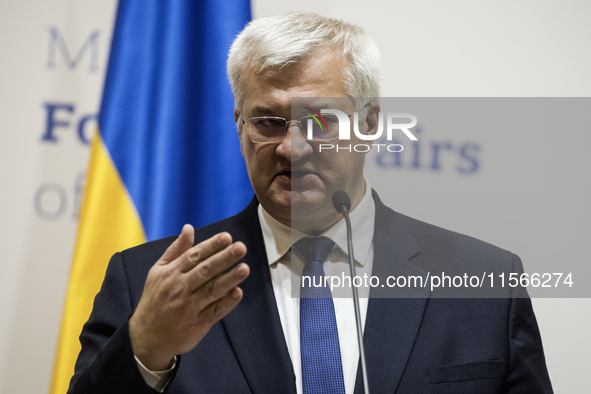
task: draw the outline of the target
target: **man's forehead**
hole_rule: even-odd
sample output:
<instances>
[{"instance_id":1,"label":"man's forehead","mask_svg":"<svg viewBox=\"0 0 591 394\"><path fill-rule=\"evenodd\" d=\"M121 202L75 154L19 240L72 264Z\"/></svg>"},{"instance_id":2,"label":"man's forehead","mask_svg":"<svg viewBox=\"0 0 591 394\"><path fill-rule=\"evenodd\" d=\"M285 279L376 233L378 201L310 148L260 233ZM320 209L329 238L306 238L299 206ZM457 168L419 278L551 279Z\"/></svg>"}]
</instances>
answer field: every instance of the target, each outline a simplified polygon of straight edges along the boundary
<instances>
[{"instance_id":1,"label":"man's forehead","mask_svg":"<svg viewBox=\"0 0 591 394\"><path fill-rule=\"evenodd\" d=\"M286 108L282 105L276 106L255 105L248 109L244 116L247 118L261 116L288 116L287 111L291 111L291 118L294 119L320 112L324 109L336 109L348 113L354 110L354 103L353 98L349 97L345 98L321 98L319 102L317 98L312 98L292 97L290 108ZM334 101L334 99L342 99L338 101Z\"/></svg>"},{"instance_id":2,"label":"man's forehead","mask_svg":"<svg viewBox=\"0 0 591 394\"><path fill-rule=\"evenodd\" d=\"M315 109L328 108L339 108L342 104L336 104L322 97L348 97L346 90L346 80L347 74L346 70L348 63L340 54L334 51L330 51L313 58L309 58L280 67L259 71L252 67L248 67L243 74L243 85L245 89L244 113L248 116L266 115L288 110L291 105L291 98L296 97L307 97L311 98L304 105Z\"/></svg>"}]
</instances>

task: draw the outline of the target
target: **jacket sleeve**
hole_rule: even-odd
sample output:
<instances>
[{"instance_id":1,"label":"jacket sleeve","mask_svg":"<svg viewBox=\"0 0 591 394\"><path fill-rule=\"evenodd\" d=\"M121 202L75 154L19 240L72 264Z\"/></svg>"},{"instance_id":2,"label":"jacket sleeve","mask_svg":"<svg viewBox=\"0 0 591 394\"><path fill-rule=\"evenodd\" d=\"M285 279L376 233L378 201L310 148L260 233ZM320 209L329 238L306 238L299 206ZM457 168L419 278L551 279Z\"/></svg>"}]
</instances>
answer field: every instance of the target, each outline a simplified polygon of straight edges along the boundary
<instances>
[{"instance_id":1,"label":"jacket sleeve","mask_svg":"<svg viewBox=\"0 0 591 394\"><path fill-rule=\"evenodd\" d=\"M511 299L508 324L509 346L509 364L503 392L509 394L527 393L548 394L553 392L545 360L540 333L531 302L526 290L518 287ZM523 272L523 268L519 257L514 254L514 272Z\"/></svg>"},{"instance_id":2,"label":"jacket sleeve","mask_svg":"<svg viewBox=\"0 0 591 394\"><path fill-rule=\"evenodd\" d=\"M138 369L133 353L130 340L128 326L128 319L133 311L129 293L129 288L124 268L124 261L121 254L117 253L111 259L100 291L95 298L93 310L89 319L84 326L80 336L81 350L75 366L75 372L70 383L68 394L107 394L128 393L149 394L156 393L145 382Z\"/></svg>"}]
</instances>

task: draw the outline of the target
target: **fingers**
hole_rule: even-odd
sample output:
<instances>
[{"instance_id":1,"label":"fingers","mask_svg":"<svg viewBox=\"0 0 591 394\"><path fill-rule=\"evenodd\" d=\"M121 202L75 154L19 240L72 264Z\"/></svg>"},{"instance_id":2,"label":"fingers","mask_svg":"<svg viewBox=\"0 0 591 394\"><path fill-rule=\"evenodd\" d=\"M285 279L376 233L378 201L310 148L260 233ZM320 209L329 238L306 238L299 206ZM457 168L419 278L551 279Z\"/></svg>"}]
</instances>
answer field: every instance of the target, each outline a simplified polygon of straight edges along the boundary
<instances>
[{"instance_id":1,"label":"fingers","mask_svg":"<svg viewBox=\"0 0 591 394\"><path fill-rule=\"evenodd\" d=\"M236 286L245 279L249 274L249 267L245 263L241 263L229 271L214 278L196 290L193 295L193 303L200 311L199 316L199 320L211 326L228 314L242 299L242 290Z\"/></svg>"},{"instance_id":2,"label":"fingers","mask_svg":"<svg viewBox=\"0 0 591 394\"><path fill-rule=\"evenodd\" d=\"M219 280L215 277L226 275L225 271L227 271L230 267L243 258L246 253L246 246L241 242L237 242L209 257L198 265L193 270L186 272L186 280L188 281L190 289L195 290L206 285L211 286L210 280ZM236 284L243 280L248 275L248 271L244 272L244 269L249 270L245 263L234 268L231 272L240 273L246 273ZM229 288L224 291L224 293L230 289ZM246 268L239 268L243 266Z\"/></svg>"},{"instance_id":3,"label":"fingers","mask_svg":"<svg viewBox=\"0 0 591 394\"><path fill-rule=\"evenodd\" d=\"M216 276L201 285L197 285L198 280L195 280L191 283L193 287L195 302L203 309L208 305L218 300L223 297L235 287L248 277L249 273L249 268L247 264L241 263L229 271Z\"/></svg>"},{"instance_id":4,"label":"fingers","mask_svg":"<svg viewBox=\"0 0 591 394\"><path fill-rule=\"evenodd\" d=\"M207 321L212 325L223 318L241 301L243 294L241 288L235 287L230 291L223 297L207 306L200 314L200 319Z\"/></svg>"},{"instance_id":5,"label":"fingers","mask_svg":"<svg viewBox=\"0 0 591 394\"><path fill-rule=\"evenodd\" d=\"M249 274L249 266L243 263L229 270L232 266L246 255L246 246L241 242L232 243L232 236L226 232L222 232L192 247L171 263L170 267L181 272L181 280L186 290L193 293L194 305L202 310L233 292L235 287L243 281ZM171 246L170 255L181 249L181 246ZM184 227L179 239L183 237L185 229ZM190 239L194 239L192 233ZM179 245L183 242L178 241Z\"/></svg>"},{"instance_id":6,"label":"fingers","mask_svg":"<svg viewBox=\"0 0 591 394\"><path fill-rule=\"evenodd\" d=\"M202 242L190 249L178 259L175 263L181 272L188 272L199 266L200 271L205 279L203 282L207 281L213 276L222 272L227 269L245 255L246 249L242 243L238 242L232 245L232 238L229 233L224 232L216 235Z\"/></svg>"},{"instance_id":7,"label":"fingers","mask_svg":"<svg viewBox=\"0 0 591 394\"><path fill-rule=\"evenodd\" d=\"M157 264L165 265L178 258L184 253L191 248L194 242L194 228L189 224L185 224L182 229L180 234L177 238L167 249L161 257Z\"/></svg>"}]
</instances>

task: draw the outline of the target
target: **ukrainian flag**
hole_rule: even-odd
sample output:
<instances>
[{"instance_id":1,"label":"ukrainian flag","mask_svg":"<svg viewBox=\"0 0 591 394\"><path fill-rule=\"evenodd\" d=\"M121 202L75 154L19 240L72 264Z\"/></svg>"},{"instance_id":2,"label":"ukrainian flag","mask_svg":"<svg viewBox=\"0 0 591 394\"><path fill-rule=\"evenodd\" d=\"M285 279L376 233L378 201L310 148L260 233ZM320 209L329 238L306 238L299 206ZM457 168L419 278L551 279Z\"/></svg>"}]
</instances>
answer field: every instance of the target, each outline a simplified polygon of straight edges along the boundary
<instances>
[{"instance_id":1,"label":"ukrainian flag","mask_svg":"<svg viewBox=\"0 0 591 394\"><path fill-rule=\"evenodd\" d=\"M143 242L179 233L184 223L201 226L236 213L246 205L253 194L242 159L233 114L233 99L225 69L227 53L234 37L250 19L250 5L248 0L173 0L169 1L145 0L120 0L99 118L99 130L93 141L76 242L53 373L50 393L66 393L80 347L78 336L90 314L94 297L100 288L110 256L115 252Z\"/></svg>"}]
</instances>

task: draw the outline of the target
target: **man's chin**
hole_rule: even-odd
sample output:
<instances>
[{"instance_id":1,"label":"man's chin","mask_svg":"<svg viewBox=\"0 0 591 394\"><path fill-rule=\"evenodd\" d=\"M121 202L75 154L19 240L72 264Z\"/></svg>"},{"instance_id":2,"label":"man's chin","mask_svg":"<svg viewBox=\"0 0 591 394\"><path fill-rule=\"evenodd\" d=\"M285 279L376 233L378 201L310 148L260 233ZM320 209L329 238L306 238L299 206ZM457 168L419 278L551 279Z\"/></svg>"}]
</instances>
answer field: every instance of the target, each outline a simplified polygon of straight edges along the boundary
<instances>
[{"instance_id":1,"label":"man's chin","mask_svg":"<svg viewBox=\"0 0 591 394\"><path fill-rule=\"evenodd\" d=\"M291 205L291 218L292 228L308 233L319 233L332 225L332 218L337 214L332 204L332 197L328 196L324 193L298 193L292 192Z\"/></svg>"},{"instance_id":2,"label":"man's chin","mask_svg":"<svg viewBox=\"0 0 591 394\"><path fill-rule=\"evenodd\" d=\"M295 191L285 191L273 194L270 199L262 201L264 209L276 219L283 223L299 230L306 230L322 228L326 228L326 220L337 213L332 205L332 197L321 191L317 190Z\"/></svg>"},{"instance_id":3,"label":"man's chin","mask_svg":"<svg viewBox=\"0 0 591 394\"><path fill-rule=\"evenodd\" d=\"M323 209L323 206L328 202L330 202L330 198L329 198L322 192L315 190L308 190L304 191L292 191L290 194L290 202L291 210L293 214L304 214L308 212L312 212L317 211Z\"/></svg>"}]
</instances>

